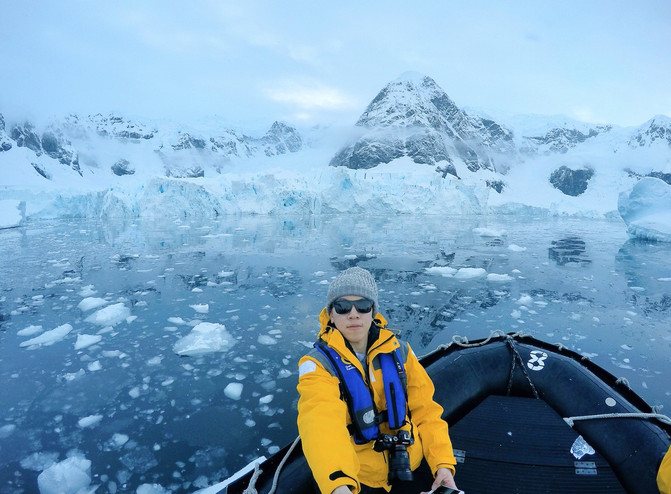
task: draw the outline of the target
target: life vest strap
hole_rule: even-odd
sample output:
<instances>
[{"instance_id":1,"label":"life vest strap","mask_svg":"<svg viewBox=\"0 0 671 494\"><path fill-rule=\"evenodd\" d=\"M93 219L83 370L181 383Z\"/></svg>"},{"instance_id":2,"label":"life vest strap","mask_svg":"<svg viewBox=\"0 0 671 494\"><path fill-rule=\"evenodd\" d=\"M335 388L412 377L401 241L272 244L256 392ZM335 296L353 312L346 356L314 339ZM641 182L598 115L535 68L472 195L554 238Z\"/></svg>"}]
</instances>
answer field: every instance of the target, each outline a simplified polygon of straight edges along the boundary
<instances>
[{"instance_id":1,"label":"life vest strap","mask_svg":"<svg viewBox=\"0 0 671 494\"><path fill-rule=\"evenodd\" d=\"M373 401L372 391L368 386L357 367L349 363L345 363L339 354L322 340L318 340L314 346L327 360L332 368L332 372L339 380L341 397L347 405L352 423L348 426L348 430L357 444L363 444L376 439L380 433L379 425L384 422L388 423L391 429L397 429L406 424L407 399L405 370L398 349L388 354L380 354L378 358L382 369L385 397L388 409L392 410L392 418L388 410L378 412Z\"/></svg>"}]
</instances>

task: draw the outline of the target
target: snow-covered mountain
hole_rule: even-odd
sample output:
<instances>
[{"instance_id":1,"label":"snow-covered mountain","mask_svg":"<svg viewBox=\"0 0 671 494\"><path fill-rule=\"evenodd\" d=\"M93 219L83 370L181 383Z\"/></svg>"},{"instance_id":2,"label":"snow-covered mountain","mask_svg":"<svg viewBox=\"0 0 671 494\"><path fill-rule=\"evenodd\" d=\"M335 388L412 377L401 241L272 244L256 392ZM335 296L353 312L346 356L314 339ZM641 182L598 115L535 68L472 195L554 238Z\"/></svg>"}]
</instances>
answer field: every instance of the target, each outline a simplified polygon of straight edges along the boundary
<instances>
[{"instance_id":1,"label":"snow-covered mountain","mask_svg":"<svg viewBox=\"0 0 671 494\"><path fill-rule=\"evenodd\" d=\"M215 120L191 125L116 115L68 116L43 126L30 122L6 122L0 114L0 198L25 201L27 215L148 216L207 216L235 213L320 213L351 211L452 214L461 213L512 212L524 208L549 214L606 215L616 213L618 193L629 190L641 177L652 176L669 182L671 175L671 118L658 115L639 127L629 128L572 121L563 117L530 116L503 118L461 108L430 77L408 72L385 86L374 98L351 129L318 128L300 129L279 121L253 136Z\"/></svg>"},{"instance_id":2,"label":"snow-covered mountain","mask_svg":"<svg viewBox=\"0 0 671 494\"><path fill-rule=\"evenodd\" d=\"M439 163L442 172L458 176L454 162L460 161L472 172L482 169L495 170L495 156L514 157L515 149L511 133L494 121L470 115L458 108L443 90L429 77L409 72L384 87L368 106L355 125L366 130L358 139L342 148L331 161L331 166L344 166L354 169L367 169L406 156L418 164L435 165Z\"/></svg>"}]
</instances>

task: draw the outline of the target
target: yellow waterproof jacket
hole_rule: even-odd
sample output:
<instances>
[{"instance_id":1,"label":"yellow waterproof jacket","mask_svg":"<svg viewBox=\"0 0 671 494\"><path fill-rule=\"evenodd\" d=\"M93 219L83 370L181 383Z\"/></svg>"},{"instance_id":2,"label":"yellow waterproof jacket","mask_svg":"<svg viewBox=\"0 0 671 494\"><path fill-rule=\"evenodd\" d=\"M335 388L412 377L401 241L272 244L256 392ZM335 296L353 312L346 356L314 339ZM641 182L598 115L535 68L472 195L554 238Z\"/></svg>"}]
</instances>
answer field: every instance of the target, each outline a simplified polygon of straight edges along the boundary
<instances>
[{"instance_id":1,"label":"yellow waterproof jacket","mask_svg":"<svg viewBox=\"0 0 671 494\"><path fill-rule=\"evenodd\" d=\"M299 360L299 377L297 389L300 395L298 403L298 427L305 456L322 494L329 494L340 485L350 486L356 494L360 491L360 483L376 488L382 487L389 491L391 487L387 484L388 470L388 451L378 452L373 450L374 441L361 445L356 445L347 428L351 421L346 403L341 398L339 379L331 374L320 361L316 350ZM407 396L415 443L408 448L412 470L416 469L424 456L434 475L438 468L447 467L454 473L456 464L446 422L440 417L444 409L433 400L434 385L407 343L399 341L391 330L385 329L386 321L379 313L375 318L381 328L378 339L370 345L366 358L369 373L366 382L373 392L373 400L378 411L387 410L381 370L375 357L382 353L389 353L406 344L407 358L404 363L407 376ZM347 346L341 333L329 324L329 317L325 308L320 315L321 329L319 337L338 353L344 361L357 367L362 375L366 375L361 363ZM384 422L380 427L382 433L394 434ZM411 425L406 425L402 429L411 430Z\"/></svg>"},{"instance_id":2,"label":"yellow waterproof jacket","mask_svg":"<svg viewBox=\"0 0 671 494\"><path fill-rule=\"evenodd\" d=\"M661 494L671 494L671 447L670 447L663 459L658 472L657 481L658 487Z\"/></svg>"}]
</instances>

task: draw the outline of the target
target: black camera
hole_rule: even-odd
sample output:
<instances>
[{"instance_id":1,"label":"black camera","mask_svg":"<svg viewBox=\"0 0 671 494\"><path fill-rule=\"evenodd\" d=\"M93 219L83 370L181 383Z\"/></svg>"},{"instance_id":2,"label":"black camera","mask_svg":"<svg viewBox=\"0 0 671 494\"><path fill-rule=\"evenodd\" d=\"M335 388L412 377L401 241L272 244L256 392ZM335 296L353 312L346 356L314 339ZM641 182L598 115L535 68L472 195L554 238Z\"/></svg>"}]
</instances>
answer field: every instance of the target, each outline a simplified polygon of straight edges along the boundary
<instances>
[{"instance_id":1,"label":"black camera","mask_svg":"<svg viewBox=\"0 0 671 494\"><path fill-rule=\"evenodd\" d=\"M407 451L407 446L412 445L414 440L407 431L400 430L395 436L387 434L381 435L376 441L374 445L375 451L389 450L389 471L388 482L392 485L394 480L406 481L408 482L413 480L413 474L410 465L409 455Z\"/></svg>"}]
</instances>

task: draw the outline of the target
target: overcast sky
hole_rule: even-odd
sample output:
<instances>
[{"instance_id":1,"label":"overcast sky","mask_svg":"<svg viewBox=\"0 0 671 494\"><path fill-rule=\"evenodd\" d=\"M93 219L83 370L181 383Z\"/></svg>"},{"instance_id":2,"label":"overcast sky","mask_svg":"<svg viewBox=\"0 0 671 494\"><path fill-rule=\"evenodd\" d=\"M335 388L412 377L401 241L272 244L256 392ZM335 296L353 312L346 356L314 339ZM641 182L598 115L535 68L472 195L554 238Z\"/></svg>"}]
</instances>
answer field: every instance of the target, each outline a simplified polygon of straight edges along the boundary
<instances>
[{"instance_id":1,"label":"overcast sky","mask_svg":"<svg viewBox=\"0 0 671 494\"><path fill-rule=\"evenodd\" d=\"M671 2L666 0L458 1L444 0L422 1L390 0L322 1L318 0L166 1L2 0L0 7L0 111L9 119L46 117L74 112L85 114L117 112L149 118L192 119L216 115L232 122L268 124L277 119L296 124L353 123L381 88L408 70L431 76L460 107L477 107L498 114L561 114L584 121L612 123L625 126L640 125L656 114L671 115Z\"/></svg>"}]
</instances>

